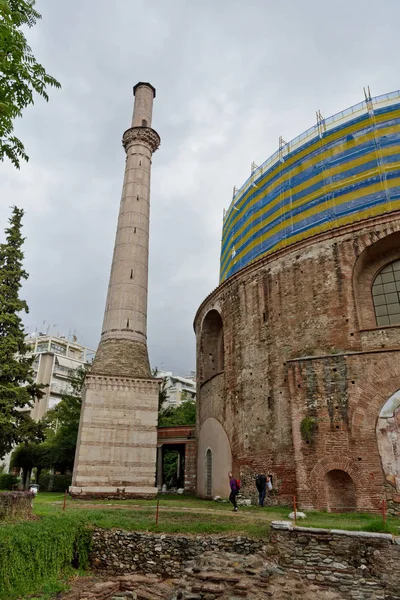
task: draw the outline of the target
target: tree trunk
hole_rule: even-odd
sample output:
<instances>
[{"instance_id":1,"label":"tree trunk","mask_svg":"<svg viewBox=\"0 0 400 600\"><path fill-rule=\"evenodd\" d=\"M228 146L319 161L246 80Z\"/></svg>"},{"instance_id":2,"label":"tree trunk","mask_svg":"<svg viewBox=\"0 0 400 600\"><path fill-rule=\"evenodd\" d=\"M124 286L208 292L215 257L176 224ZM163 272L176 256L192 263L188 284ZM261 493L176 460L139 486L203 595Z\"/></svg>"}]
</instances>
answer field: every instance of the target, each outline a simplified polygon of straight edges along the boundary
<instances>
[{"instance_id":1,"label":"tree trunk","mask_svg":"<svg viewBox=\"0 0 400 600\"><path fill-rule=\"evenodd\" d=\"M29 489L31 474L31 469L25 468L23 468L23 472L22 481L24 491Z\"/></svg>"}]
</instances>

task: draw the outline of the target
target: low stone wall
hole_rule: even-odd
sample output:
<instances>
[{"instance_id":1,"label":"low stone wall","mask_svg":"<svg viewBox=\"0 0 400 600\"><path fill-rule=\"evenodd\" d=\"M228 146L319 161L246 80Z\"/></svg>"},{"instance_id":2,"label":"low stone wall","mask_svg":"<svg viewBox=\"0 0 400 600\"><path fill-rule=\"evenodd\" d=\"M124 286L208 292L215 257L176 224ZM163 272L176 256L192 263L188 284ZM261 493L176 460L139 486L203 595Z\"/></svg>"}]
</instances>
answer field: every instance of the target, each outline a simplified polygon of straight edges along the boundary
<instances>
[{"instance_id":1,"label":"low stone wall","mask_svg":"<svg viewBox=\"0 0 400 600\"><path fill-rule=\"evenodd\" d=\"M256 540L245 537L219 536L203 536L152 534L114 530L108 530L96 529L93 534L91 562L93 568L110 573L123 574L136 572L157 574L166 577L176 577L182 574L185 567L185 563L207 551L228 552L247 555L260 553L265 550L265 540Z\"/></svg>"},{"instance_id":2,"label":"low stone wall","mask_svg":"<svg viewBox=\"0 0 400 600\"><path fill-rule=\"evenodd\" d=\"M331 598L386 600L400 600L400 539L387 534L380 534L294 527L289 522L273 522L269 539L257 540L246 537L155 534L99 529L94 530L91 557L92 568L108 575L123 575L129 578L129 574L145 574L149 577L159 577L176 582L181 578L179 585L198 592L202 585L191 582L191 578L204 578L217 583L221 594L227 593L227 581L233 581L238 589L242 585L241 596L247 596L246 589L258 590L265 585L264 594L273 584L273 578L282 578L280 585L295 578L307 583L306 590L314 589L315 597L324 597L321 590L330 590ZM303 589L303 598L309 597ZM221 566L215 567L220 558ZM229 574L229 564L233 570ZM200 592L198 599L204 597Z\"/></svg>"},{"instance_id":3,"label":"low stone wall","mask_svg":"<svg viewBox=\"0 0 400 600\"><path fill-rule=\"evenodd\" d=\"M285 571L298 574L312 582L338 589L346 597L357 599L371 598L400 599L400 539L387 534L294 527L287 523L271 523L271 532L270 543L275 549L274 553L278 563Z\"/></svg>"},{"instance_id":4,"label":"low stone wall","mask_svg":"<svg viewBox=\"0 0 400 600\"><path fill-rule=\"evenodd\" d=\"M393 500L388 500L387 504L388 514L395 517L400 517L400 495L395 495Z\"/></svg>"},{"instance_id":5,"label":"low stone wall","mask_svg":"<svg viewBox=\"0 0 400 600\"><path fill-rule=\"evenodd\" d=\"M28 519L32 518L32 503L34 496L32 492L21 491L23 492L12 491L14 492L0 492L0 520L11 519Z\"/></svg>"}]
</instances>

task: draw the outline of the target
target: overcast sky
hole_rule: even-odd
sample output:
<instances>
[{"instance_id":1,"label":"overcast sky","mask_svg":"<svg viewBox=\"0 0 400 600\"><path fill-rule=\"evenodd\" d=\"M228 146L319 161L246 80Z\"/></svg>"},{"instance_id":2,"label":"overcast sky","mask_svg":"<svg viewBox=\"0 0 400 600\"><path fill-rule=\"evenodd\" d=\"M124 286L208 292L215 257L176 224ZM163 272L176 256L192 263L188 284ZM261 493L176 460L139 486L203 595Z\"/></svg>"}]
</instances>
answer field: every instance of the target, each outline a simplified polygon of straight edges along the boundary
<instances>
[{"instance_id":1,"label":"overcast sky","mask_svg":"<svg viewBox=\"0 0 400 600\"><path fill-rule=\"evenodd\" d=\"M0 163L0 235L13 204L25 208L26 267L31 276L23 291L31 310L25 321L29 331L48 329L66 335L75 331L81 343L96 348L100 337L125 162L120 136L130 125L133 104L132 85L141 80L151 82L157 88L152 125L161 135L161 147L153 157L151 208L148 338L151 364L183 375L195 368L194 315L203 298L217 286L223 208L230 206L233 185L241 186L250 173L251 161L260 164L277 149L280 134L287 142L314 123L317 108L326 117L362 100L363 86L370 85L372 96L400 89L398 30L400 19L400 0L384 0L370 8L366 0L273 0L72 0L37 0L37 7L43 20L26 34L37 58L62 84L62 90L51 90L49 104L39 98L15 126L31 159L18 172L9 163Z\"/></svg>"}]
</instances>

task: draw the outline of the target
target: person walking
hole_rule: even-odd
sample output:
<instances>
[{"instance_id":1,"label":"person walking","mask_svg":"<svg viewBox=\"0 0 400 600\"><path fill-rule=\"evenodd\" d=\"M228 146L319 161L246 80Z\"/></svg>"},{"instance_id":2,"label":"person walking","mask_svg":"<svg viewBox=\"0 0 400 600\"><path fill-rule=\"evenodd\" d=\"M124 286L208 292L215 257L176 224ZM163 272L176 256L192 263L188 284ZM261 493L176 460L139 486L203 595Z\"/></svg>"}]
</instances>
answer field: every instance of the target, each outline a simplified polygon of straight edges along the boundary
<instances>
[{"instance_id":1,"label":"person walking","mask_svg":"<svg viewBox=\"0 0 400 600\"><path fill-rule=\"evenodd\" d=\"M258 474L256 478L256 485L259 495L259 506L263 508L266 495L267 485L267 479L264 473Z\"/></svg>"},{"instance_id":2,"label":"person walking","mask_svg":"<svg viewBox=\"0 0 400 600\"><path fill-rule=\"evenodd\" d=\"M239 492L237 480L234 478L232 472L229 472L228 474L231 492L229 497L229 501L233 504L233 511L236 512L238 511L237 503L236 498Z\"/></svg>"}]
</instances>

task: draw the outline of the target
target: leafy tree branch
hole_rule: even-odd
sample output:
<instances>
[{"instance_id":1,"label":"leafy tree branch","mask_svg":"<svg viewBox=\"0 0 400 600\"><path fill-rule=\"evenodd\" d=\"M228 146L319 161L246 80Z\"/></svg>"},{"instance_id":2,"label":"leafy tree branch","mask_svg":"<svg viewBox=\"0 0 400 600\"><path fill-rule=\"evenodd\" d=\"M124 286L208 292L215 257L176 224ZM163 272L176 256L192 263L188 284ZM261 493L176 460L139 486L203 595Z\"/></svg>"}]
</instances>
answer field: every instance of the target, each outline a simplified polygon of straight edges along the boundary
<instances>
[{"instance_id":1,"label":"leafy tree branch","mask_svg":"<svg viewBox=\"0 0 400 600\"><path fill-rule=\"evenodd\" d=\"M26 26L31 29L42 16L34 8L35 0L0 0L0 160L9 159L16 168L20 168L20 161L29 159L21 140L14 135L14 122L17 117L21 117L23 109L34 103L34 93L48 101L47 87L61 88L60 84L55 78L48 74L43 66L37 62L28 43L22 28Z\"/></svg>"}]
</instances>

